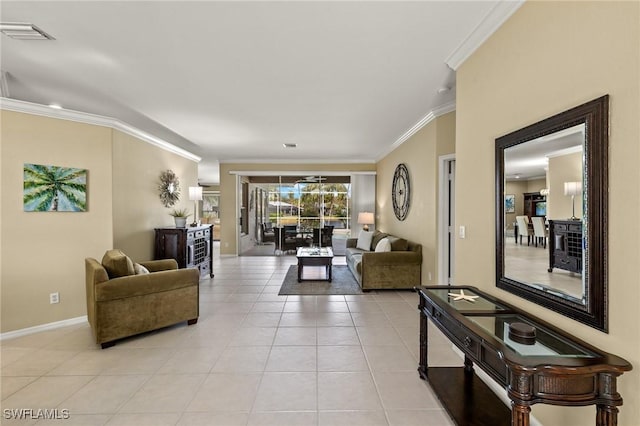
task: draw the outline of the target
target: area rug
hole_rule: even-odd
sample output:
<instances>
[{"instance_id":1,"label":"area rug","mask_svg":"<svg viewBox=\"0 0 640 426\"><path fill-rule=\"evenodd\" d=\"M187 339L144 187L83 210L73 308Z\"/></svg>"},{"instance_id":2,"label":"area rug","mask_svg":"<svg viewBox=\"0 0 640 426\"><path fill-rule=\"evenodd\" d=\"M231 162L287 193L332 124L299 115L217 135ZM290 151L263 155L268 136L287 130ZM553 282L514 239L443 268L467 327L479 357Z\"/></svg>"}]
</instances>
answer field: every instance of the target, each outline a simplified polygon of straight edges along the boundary
<instances>
[{"instance_id":1,"label":"area rug","mask_svg":"<svg viewBox=\"0 0 640 426\"><path fill-rule=\"evenodd\" d=\"M362 294L361 288L346 265L336 265L332 267L332 282L325 281L303 280L300 284L297 280L297 265L291 265L280 288L279 295L343 295ZM303 274L307 268L305 267Z\"/></svg>"}]
</instances>

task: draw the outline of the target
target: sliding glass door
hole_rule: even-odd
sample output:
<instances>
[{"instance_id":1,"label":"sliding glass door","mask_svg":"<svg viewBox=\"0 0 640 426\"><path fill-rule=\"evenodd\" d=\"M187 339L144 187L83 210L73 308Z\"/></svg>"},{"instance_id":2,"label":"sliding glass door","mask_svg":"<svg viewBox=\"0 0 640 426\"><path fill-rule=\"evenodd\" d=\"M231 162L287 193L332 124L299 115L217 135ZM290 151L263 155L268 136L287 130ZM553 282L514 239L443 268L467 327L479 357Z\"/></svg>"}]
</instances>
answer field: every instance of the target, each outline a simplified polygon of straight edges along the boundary
<instances>
[{"instance_id":1,"label":"sliding glass door","mask_svg":"<svg viewBox=\"0 0 640 426\"><path fill-rule=\"evenodd\" d=\"M300 229L308 229L326 226L334 226L334 228L350 228L350 186L349 177L331 177L331 182L324 182L327 178L317 177L318 182L299 181L285 182L266 185L269 201L268 214L269 220L274 226L295 225Z\"/></svg>"}]
</instances>

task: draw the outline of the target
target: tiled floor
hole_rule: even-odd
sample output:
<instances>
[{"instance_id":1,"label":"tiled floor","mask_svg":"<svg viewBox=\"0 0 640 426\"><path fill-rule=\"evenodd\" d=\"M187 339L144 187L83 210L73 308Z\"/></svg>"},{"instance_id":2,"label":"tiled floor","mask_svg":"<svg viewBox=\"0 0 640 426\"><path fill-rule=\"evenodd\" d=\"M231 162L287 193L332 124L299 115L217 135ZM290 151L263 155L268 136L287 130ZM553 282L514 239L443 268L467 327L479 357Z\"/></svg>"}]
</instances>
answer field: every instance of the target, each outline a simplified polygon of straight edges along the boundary
<instances>
[{"instance_id":1,"label":"tiled floor","mask_svg":"<svg viewBox=\"0 0 640 426\"><path fill-rule=\"evenodd\" d=\"M127 425L350 425L452 425L429 388L417 375L418 343L417 295L411 292L384 292L353 296L277 296L280 284L289 266L296 261L294 256L264 257L217 257L214 263L215 279L201 281L201 306L199 322L193 326L180 325L118 342L114 347L104 350L95 345L88 325L73 326L2 341L2 409L66 409L71 417L67 420L14 421L2 416L2 424ZM444 338L430 329L430 364L457 365L461 363Z\"/></svg>"},{"instance_id":2,"label":"tiled floor","mask_svg":"<svg viewBox=\"0 0 640 426\"><path fill-rule=\"evenodd\" d=\"M554 269L552 273L548 273L549 263L549 245L545 248L540 244L537 248L532 244L528 246L524 238L524 244L516 244L514 238L510 237L505 239L505 276L526 283L533 283L542 286L561 291L580 300L583 296L583 290L582 275L557 268Z\"/></svg>"}]
</instances>

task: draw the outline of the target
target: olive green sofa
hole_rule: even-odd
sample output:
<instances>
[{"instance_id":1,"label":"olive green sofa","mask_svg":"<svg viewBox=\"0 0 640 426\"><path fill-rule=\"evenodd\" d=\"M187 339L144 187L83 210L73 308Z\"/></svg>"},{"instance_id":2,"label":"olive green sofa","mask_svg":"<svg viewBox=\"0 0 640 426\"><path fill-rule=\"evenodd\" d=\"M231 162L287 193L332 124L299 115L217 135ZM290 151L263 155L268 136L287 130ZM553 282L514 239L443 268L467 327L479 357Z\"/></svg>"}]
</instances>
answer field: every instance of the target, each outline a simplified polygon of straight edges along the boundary
<instances>
[{"instance_id":1,"label":"olive green sofa","mask_svg":"<svg viewBox=\"0 0 640 426\"><path fill-rule=\"evenodd\" d=\"M178 269L177 263L174 259L152 261L135 264L120 250L108 250L101 262L91 258L85 258L87 315L96 341L103 349L115 344L115 340L187 321L189 325L196 323L199 315L199 274L197 269Z\"/></svg>"},{"instance_id":2,"label":"olive green sofa","mask_svg":"<svg viewBox=\"0 0 640 426\"><path fill-rule=\"evenodd\" d=\"M421 284L422 245L376 230L372 236L371 245L364 248L357 248L358 238L348 238L346 244L346 262L350 270L364 291L379 289L411 289ZM390 251L382 252L375 251L377 245L383 238L387 238L390 246Z\"/></svg>"}]
</instances>

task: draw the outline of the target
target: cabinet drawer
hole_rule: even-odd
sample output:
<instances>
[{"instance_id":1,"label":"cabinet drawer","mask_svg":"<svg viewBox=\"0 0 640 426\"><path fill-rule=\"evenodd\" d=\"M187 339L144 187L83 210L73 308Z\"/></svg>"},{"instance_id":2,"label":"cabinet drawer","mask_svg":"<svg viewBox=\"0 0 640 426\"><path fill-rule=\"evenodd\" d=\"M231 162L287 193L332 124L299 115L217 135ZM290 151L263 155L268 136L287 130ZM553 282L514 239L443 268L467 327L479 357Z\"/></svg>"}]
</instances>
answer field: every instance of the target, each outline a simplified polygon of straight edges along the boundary
<instances>
[{"instance_id":1,"label":"cabinet drawer","mask_svg":"<svg viewBox=\"0 0 640 426\"><path fill-rule=\"evenodd\" d=\"M480 343L476 337L459 323L437 309L435 309L435 313L433 318L435 322L439 322L441 324L441 328L459 348L473 357L478 358Z\"/></svg>"},{"instance_id":2,"label":"cabinet drawer","mask_svg":"<svg viewBox=\"0 0 640 426\"><path fill-rule=\"evenodd\" d=\"M567 224L556 224L558 223L554 224L554 231L559 232L563 232L567 231L568 227Z\"/></svg>"},{"instance_id":3,"label":"cabinet drawer","mask_svg":"<svg viewBox=\"0 0 640 426\"><path fill-rule=\"evenodd\" d=\"M554 266L563 269L570 270L574 270L572 271L578 270L578 259L561 255L555 255L554 258Z\"/></svg>"},{"instance_id":4,"label":"cabinet drawer","mask_svg":"<svg viewBox=\"0 0 640 426\"><path fill-rule=\"evenodd\" d=\"M581 233L582 231L582 227L581 223L578 223L574 224L569 224L568 227L568 231L570 232L574 232Z\"/></svg>"},{"instance_id":5,"label":"cabinet drawer","mask_svg":"<svg viewBox=\"0 0 640 426\"><path fill-rule=\"evenodd\" d=\"M203 277L207 277L210 273L210 269L209 264L208 262L204 262L199 265L200 276Z\"/></svg>"}]
</instances>

